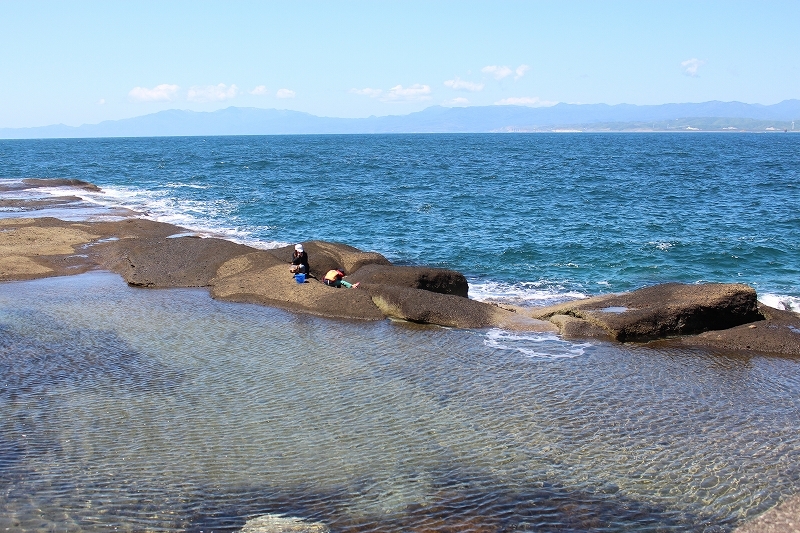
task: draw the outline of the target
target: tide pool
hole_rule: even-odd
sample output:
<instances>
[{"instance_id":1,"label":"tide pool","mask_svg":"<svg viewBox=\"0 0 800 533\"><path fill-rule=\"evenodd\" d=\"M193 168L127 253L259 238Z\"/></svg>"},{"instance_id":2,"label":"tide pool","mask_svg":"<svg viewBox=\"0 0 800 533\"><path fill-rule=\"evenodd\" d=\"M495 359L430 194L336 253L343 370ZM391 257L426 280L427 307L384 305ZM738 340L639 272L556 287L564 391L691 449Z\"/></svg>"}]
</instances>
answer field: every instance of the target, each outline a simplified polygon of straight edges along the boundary
<instances>
[{"instance_id":1,"label":"tide pool","mask_svg":"<svg viewBox=\"0 0 800 533\"><path fill-rule=\"evenodd\" d=\"M147 290L128 287L115 274L97 273L0 285L0 484L0 528L16 531L234 531L256 515L279 513L327 523L333 531L589 531L726 531L800 490L800 439L795 428L800 408L800 361L597 343L570 343L546 336L524 340L494 331L451 330L389 322L369 323L328 320L250 305L215 302L202 290Z\"/></svg>"}]
</instances>

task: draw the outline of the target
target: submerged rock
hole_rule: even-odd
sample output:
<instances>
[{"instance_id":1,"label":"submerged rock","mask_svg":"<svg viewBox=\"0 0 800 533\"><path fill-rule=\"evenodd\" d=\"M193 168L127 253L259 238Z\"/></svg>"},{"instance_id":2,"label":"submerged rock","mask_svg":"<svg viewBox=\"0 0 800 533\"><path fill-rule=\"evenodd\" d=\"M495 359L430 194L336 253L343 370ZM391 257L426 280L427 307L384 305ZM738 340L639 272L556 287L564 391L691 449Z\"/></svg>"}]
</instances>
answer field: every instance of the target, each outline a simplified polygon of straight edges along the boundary
<instances>
[{"instance_id":1,"label":"submerged rock","mask_svg":"<svg viewBox=\"0 0 800 533\"><path fill-rule=\"evenodd\" d=\"M752 520L734 530L734 533L794 533L800 530L800 495L796 495Z\"/></svg>"},{"instance_id":2,"label":"submerged rock","mask_svg":"<svg viewBox=\"0 0 800 533\"><path fill-rule=\"evenodd\" d=\"M248 521L240 531L240 533L327 533L331 530L324 524L319 522L308 522L300 518L292 517L288 517L281 515L269 514L254 518Z\"/></svg>"}]
</instances>

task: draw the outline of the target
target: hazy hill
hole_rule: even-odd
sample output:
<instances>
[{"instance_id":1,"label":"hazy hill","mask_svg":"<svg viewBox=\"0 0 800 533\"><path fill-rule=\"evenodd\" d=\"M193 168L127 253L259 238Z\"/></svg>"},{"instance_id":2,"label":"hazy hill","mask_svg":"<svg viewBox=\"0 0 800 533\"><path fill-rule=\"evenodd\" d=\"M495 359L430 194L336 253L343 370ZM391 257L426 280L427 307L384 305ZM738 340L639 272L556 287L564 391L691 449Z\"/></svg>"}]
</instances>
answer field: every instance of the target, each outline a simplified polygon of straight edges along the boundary
<instances>
[{"instance_id":1,"label":"hazy hill","mask_svg":"<svg viewBox=\"0 0 800 533\"><path fill-rule=\"evenodd\" d=\"M791 121L796 121L800 131L800 100L794 99L771 105L713 101L701 103L652 105L560 104L551 107L535 108L515 106L485 106L450 108L434 106L412 114L352 119L315 116L307 113L285 110L231 107L213 112L199 112L180 110L169 110L133 118L84 125L76 127L58 125L30 128L0 129L0 138L120 137L297 134L397 133L544 131L568 127L573 129L625 131L694 129L723 131L731 129L756 131L792 129ZM679 127L689 123L703 126Z\"/></svg>"}]
</instances>

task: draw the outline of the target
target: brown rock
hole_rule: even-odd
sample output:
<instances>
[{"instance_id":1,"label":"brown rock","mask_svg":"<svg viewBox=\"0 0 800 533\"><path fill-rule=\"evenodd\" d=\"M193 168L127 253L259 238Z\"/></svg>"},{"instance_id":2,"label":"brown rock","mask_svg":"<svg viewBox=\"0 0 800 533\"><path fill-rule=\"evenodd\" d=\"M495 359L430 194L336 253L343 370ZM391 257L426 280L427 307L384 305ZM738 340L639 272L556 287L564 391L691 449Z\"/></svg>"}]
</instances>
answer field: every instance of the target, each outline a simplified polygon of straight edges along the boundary
<instances>
[{"instance_id":1,"label":"brown rock","mask_svg":"<svg viewBox=\"0 0 800 533\"><path fill-rule=\"evenodd\" d=\"M319 241L309 241L303 243L304 249L308 253L310 270L311 275L321 280L329 270L340 269L347 274L353 273L366 265L374 264L381 265L390 265L389 261L383 256L376 252L364 252L356 248L344 244ZM294 245L266 251L288 266L291 262Z\"/></svg>"},{"instance_id":2,"label":"brown rock","mask_svg":"<svg viewBox=\"0 0 800 533\"><path fill-rule=\"evenodd\" d=\"M697 346L736 351L750 351L786 355L800 355L800 315L792 312L779 310L760 304L758 309L765 319L754 323L742 325L724 330L706 332L696 336L681 338L680 343L689 346Z\"/></svg>"},{"instance_id":3,"label":"brown rock","mask_svg":"<svg viewBox=\"0 0 800 533\"><path fill-rule=\"evenodd\" d=\"M100 257L100 263L107 268L121 275L132 286L159 288L176 287L207 287L221 265L231 258L251 252L252 248L221 239L207 238L181 237L177 238L150 238L124 239L103 245L104 252Z\"/></svg>"},{"instance_id":4,"label":"brown rock","mask_svg":"<svg viewBox=\"0 0 800 533\"><path fill-rule=\"evenodd\" d=\"M436 293L454 295L464 297L468 297L468 284L466 278L460 273L452 270L424 267L398 266L378 264L367 264L356 271L347 279L353 283L358 282L364 285L374 284L398 286L424 290Z\"/></svg>"},{"instance_id":5,"label":"brown rock","mask_svg":"<svg viewBox=\"0 0 800 533\"><path fill-rule=\"evenodd\" d=\"M50 187L71 187L96 192L102 191L99 187L91 183L76 179L58 178L27 178L22 180L22 182L27 188Z\"/></svg>"},{"instance_id":6,"label":"brown rock","mask_svg":"<svg viewBox=\"0 0 800 533\"><path fill-rule=\"evenodd\" d=\"M549 319L555 315L568 315L586 322L585 328L596 333L599 327L606 331L609 338L622 342L650 340L675 335L684 335L729 328L762 319L757 307L755 290L748 286L737 284L711 284L693 285L670 283L653 286L623 294L602 296L569 302L535 310L531 314L534 318ZM575 331L580 330L574 322L569 325Z\"/></svg>"},{"instance_id":7,"label":"brown rock","mask_svg":"<svg viewBox=\"0 0 800 533\"><path fill-rule=\"evenodd\" d=\"M380 320L385 318L375 305L368 292L358 289L350 289L329 287L312 278L299 285L288 271L288 266L267 251L256 251L249 254L236 257L229 260L218 268L216 277L211 280L212 287L211 294L214 298L231 301L255 303L330 317L369 320Z\"/></svg>"},{"instance_id":8,"label":"brown rock","mask_svg":"<svg viewBox=\"0 0 800 533\"><path fill-rule=\"evenodd\" d=\"M377 307L388 317L419 323L433 324L447 327L466 328L500 327L510 329L533 331L555 331L554 327L550 324L488 304L458 296L435 293L426 290L386 285L367 285L363 292L369 292Z\"/></svg>"},{"instance_id":9,"label":"brown rock","mask_svg":"<svg viewBox=\"0 0 800 533\"><path fill-rule=\"evenodd\" d=\"M22 280L84 272L92 266L86 254L78 252L78 248L100 237L87 225L64 222L53 218L40 219L0 219L0 280Z\"/></svg>"},{"instance_id":10,"label":"brown rock","mask_svg":"<svg viewBox=\"0 0 800 533\"><path fill-rule=\"evenodd\" d=\"M586 320L569 315L559 314L549 316L549 321L557 327L559 332L563 337L572 339L581 338L591 338L610 339L609 332L601 326L590 322Z\"/></svg>"}]
</instances>

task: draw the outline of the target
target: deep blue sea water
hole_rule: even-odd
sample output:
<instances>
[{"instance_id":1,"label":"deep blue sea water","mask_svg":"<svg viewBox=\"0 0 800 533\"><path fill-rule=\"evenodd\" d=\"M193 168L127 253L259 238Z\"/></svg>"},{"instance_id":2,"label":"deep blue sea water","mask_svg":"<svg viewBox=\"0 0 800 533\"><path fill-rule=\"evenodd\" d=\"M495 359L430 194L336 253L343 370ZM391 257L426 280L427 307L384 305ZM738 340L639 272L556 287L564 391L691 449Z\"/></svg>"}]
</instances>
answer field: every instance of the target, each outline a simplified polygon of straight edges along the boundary
<instances>
[{"instance_id":1,"label":"deep blue sea water","mask_svg":"<svg viewBox=\"0 0 800 533\"><path fill-rule=\"evenodd\" d=\"M93 201L129 206L156 218L263 246L315 239L334 240L382 253L395 262L455 268L468 275L473 297L545 303L548 299L629 290L660 282L743 282L755 286L762 298L798 307L800 286L800 136L783 134L618 134L444 135L400 135L284 136L0 141L0 178L47 177L77 178L100 185L107 193L90 197Z\"/></svg>"}]
</instances>

